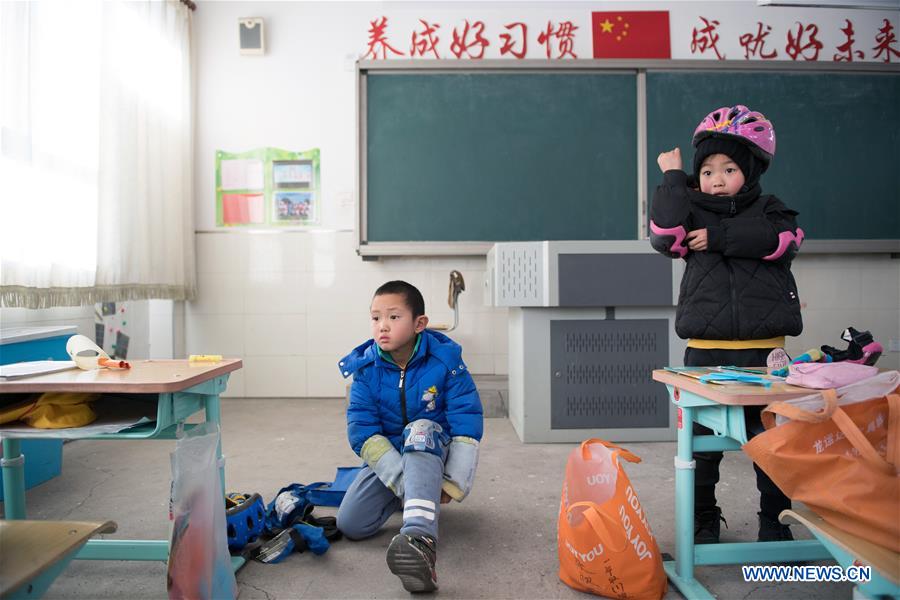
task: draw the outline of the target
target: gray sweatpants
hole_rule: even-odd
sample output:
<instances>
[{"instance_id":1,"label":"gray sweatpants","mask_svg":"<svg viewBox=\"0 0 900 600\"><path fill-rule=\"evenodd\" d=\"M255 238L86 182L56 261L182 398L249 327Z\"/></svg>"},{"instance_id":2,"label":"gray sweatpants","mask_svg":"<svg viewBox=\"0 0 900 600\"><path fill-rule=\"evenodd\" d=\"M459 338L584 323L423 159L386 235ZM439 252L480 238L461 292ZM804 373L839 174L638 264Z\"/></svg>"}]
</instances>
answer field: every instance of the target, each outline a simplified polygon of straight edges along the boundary
<instances>
[{"instance_id":1,"label":"gray sweatpants","mask_svg":"<svg viewBox=\"0 0 900 600\"><path fill-rule=\"evenodd\" d=\"M413 450L408 446L402 450L402 463L405 495L402 500L383 484L369 466L363 468L347 491L337 513L337 527L348 539L364 539L375 534L395 511L403 508L403 522L400 532L412 536L426 535L437 541L441 491L444 465L448 452L447 445L443 444L443 456Z\"/></svg>"}]
</instances>

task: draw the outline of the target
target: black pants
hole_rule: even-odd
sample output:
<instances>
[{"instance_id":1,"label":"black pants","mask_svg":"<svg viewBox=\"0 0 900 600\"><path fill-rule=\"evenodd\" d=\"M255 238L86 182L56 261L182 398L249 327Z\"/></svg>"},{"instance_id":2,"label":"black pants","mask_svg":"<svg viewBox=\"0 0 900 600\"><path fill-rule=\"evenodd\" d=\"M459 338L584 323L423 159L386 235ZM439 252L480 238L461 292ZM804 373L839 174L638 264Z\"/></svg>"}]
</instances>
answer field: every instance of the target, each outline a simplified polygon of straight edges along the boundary
<instances>
[{"instance_id":1,"label":"black pants","mask_svg":"<svg viewBox=\"0 0 900 600\"><path fill-rule=\"evenodd\" d=\"M748 349L744 350L698 349L688 347L685 352L684 361L685 366L725 366L756 367L765 366L767 357L772 349ZM719 480L719 468L724 452L718 452L694 452L693 457L696 462L695 479L695 511L716 507L715 486ZM759 467L754 463L757 487L760 493L760 511L766 516L776 521L781 511L791 508L791 501ZM748 440L764 430L760 417L763 406L745 406L744 411ZM712 430L694 422L693 427L693 435L712 435Z\"/></svg>"}]
</instances>

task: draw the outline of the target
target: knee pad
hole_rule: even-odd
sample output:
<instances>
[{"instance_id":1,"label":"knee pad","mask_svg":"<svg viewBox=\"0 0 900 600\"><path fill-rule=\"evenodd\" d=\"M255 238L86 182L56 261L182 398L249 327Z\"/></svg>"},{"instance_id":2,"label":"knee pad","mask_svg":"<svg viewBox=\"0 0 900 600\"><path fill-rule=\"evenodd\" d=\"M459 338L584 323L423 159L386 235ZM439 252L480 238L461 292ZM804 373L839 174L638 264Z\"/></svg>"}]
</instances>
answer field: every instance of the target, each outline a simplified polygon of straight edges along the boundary
<instances>
[{"instance_id":1,"label":"knee pad","mask_svg":"<svg viewBox=\"0 0 900 600\"><path fill-rule=\"evenodd\" d=\"M443 459L445 441L448 441L448 436L444 433L442 428L439 424L427 419L419 419L408 424L405 428L403 434L404 441L403 450L404 453L412 451L431 453Z\"/></svg>"},{"instance_id":2,"label":"knee pad","mask_svg":"<svg viewBox=\"0 0 900 600\"><path fill-rule=\"evenodd\" d=\"M469 493L473 485L479 452L479 442L473 438L462 436L458 436L453 438L450 444L448 457L444 469L442 489L456 501L461 502Z\"/></svg>"}]
</instances>

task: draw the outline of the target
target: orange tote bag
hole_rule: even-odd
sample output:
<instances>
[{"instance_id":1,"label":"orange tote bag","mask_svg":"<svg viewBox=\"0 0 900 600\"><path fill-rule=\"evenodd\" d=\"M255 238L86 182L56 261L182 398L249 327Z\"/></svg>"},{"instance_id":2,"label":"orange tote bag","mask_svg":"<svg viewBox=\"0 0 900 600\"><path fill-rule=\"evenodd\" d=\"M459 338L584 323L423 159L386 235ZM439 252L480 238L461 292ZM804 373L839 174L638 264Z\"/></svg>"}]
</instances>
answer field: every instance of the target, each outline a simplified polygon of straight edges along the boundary
<instances>
[{"instance_id":1,"label":"orange tote bag","mask_svg":"<svg viewBox=\"0 0 900 600\"><path fill-rule=\"evenodd\" d=\"M821 412L811 412L784 402L773 403L764 410L763 421L771 423L765 412L779 414L791 420L754 437L742 448L791 500L802 502L835 527L900 553L900 479L897 468L900 463L900 395L894 393L839 407L835 390L824 390L825 407Z\"/></svg>"},{"instance_id":2,"label":"orange tote bag","mask_svg":"<svg viewBox=\"0 0 900 600\"><path fill-rule=\"evenodd\" d=\"M558 519L558 536L559 578L574 589L612 598L658 600L666 594L667 581L657 543L651 532L647 517L625 472L619 462L620 458L635 464L641 459L623 448L599 439L589 439L573 450L568 457Z\"/></svg>"}]
</instances>

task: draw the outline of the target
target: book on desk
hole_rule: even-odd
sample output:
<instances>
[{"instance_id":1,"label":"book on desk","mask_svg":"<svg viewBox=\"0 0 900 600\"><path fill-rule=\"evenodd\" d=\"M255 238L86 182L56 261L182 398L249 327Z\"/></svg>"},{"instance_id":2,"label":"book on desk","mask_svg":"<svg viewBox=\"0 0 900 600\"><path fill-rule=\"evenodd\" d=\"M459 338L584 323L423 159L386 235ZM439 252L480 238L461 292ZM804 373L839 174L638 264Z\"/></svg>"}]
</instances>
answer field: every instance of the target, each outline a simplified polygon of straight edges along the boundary
<instances>
[{"instance_id":1,"label":"book on desk","mask_svg":"<svg viewBox=\"0 0 900 600\"><path fill-rule=\"evenodd\" d=\"M769 375L765 369L753 369L740 367L726 366L698 367L672 367L666 366L664 370L697 380L703 383L709 383L719 385L760 385L766 387L770 387L772 383L783 382L784 378Z\"/></svg>"}]
</instances>

